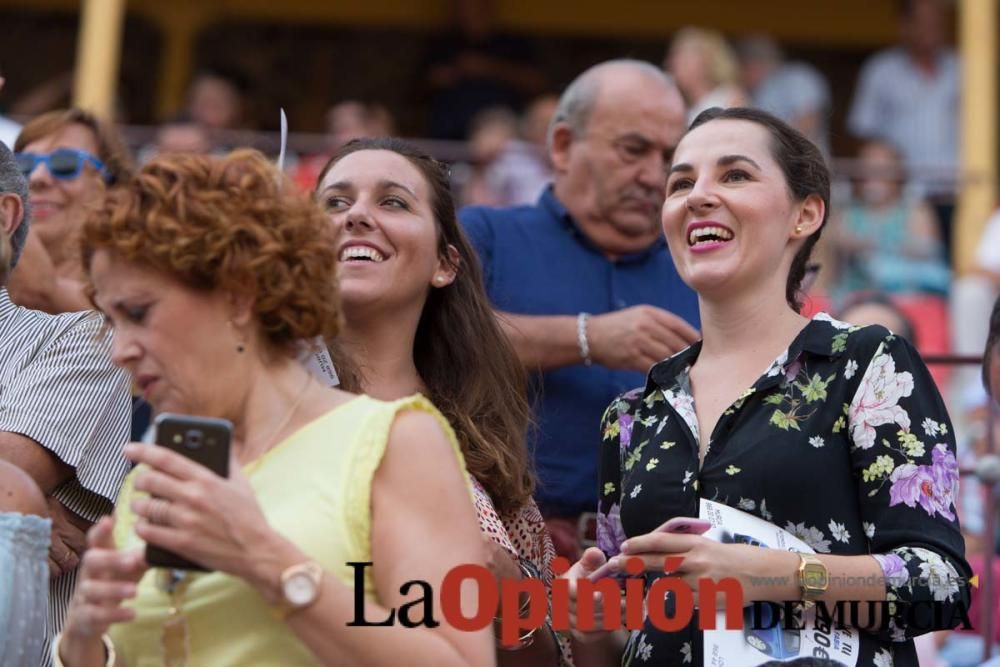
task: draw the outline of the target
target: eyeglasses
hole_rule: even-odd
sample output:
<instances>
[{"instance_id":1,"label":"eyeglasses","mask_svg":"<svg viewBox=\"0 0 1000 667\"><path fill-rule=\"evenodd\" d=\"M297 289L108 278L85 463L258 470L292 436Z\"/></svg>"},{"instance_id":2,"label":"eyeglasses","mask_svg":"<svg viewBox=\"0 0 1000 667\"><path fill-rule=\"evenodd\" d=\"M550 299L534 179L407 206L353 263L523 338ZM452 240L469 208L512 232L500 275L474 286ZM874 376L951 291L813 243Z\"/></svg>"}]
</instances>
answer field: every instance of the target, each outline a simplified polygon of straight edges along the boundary
<instances>
[{"instance_id":1,"label":"eyeglasses","mask_svg":"<svg viewBox=\"0 0 1000 667\"><path fill-rule=\"evenodd\" d=\"M83 170L85 165L89 163L107 180L110 176L101 160L86 151L76 149L62 148L47 154L21 152L16 154L17 167L27 179L40 163L45 163L51 175L58 180L72 180L78 177Z\"/></svg>"}]
</instances>

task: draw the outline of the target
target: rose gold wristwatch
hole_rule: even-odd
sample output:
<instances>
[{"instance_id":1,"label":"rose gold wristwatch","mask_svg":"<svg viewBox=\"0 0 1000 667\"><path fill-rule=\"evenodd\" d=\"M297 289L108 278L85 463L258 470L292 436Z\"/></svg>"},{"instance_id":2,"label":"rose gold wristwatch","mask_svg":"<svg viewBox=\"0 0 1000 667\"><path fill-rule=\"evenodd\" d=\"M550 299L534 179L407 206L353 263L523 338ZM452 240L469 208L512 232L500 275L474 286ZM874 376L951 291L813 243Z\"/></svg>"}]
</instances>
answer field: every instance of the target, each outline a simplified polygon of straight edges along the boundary
<instances>
[{"instance_id":1,"label":"rose gold wristwatch","mask_svg":"<svg viewBox=\"0 0 1000 667\"><path fill-rule=\"evenodd\" d=\"M319 596L324 572L321 566L314 561L307 561L287 568L282 572L280 579L280 588L281 598L276 606L278 614L283 618L294 612L308 607L314 603Z\"/></svg>"}]
</instances>

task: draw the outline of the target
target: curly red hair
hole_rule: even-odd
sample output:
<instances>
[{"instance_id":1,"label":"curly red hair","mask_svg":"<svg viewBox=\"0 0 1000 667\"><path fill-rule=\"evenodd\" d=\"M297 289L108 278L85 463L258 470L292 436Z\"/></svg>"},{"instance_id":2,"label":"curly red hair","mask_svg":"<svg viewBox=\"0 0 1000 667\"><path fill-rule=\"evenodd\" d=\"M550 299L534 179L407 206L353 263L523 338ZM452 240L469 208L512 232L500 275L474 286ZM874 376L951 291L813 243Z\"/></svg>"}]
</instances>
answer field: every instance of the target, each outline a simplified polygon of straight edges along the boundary
<instances>
[{"instance_id":1,"label":"curly red hair","mask_svg":"<svg viewBox=\"0 0 1000 667\"><path fill-rule=\"evenodd\" d=\"M339 330L340 310L337 295L335 233L322 209L307 195L301 193L258 151L238 150L224 157L179 154L159 156L145 165L135 176L110 189L101 207L89 215L82 232L83 265L88 272L94 253L100 250L169 275L191 288L208 291L220 290L252 297L254 314L264 341L272 351L295 355L300 341L318 337L333 338Z\"/></svg>"}]
</instances>

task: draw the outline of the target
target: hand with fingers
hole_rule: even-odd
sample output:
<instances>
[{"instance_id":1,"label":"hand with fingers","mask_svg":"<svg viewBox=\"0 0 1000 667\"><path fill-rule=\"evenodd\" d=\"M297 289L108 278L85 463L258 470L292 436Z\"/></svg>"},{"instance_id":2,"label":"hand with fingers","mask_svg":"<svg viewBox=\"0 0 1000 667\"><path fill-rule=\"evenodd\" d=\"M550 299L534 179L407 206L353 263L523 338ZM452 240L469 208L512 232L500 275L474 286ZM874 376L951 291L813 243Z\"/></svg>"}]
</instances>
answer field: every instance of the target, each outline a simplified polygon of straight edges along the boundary
<instances>
[{"instance_id":1,"label":"hand with fingers","mask_svg":"<svg viewBox=\"0 0 1000 667\"><path fill-rule=\"evenodd\" d=\"M736 579L742 591L749 592L752 581L744 565L777 558L786 563L796 560L795 556L784 551L743 544L725 544L699 535L654 531L627 539L621 546L621 554L611 560L612 570L621 571L629 559L638 558L642 561L645 571L663 574L670 563L668 575L682 579L690 587L694 596L698 598L700 584L708 580L718 582L724 579Z\"/></svg>"},{"instance_id":2,"label":"hand with fingers","mask_svg":"<svg viewBox=\"0 0 1000 667\"><path fill-rule=\"evenodd\" d=\"M578 610L578 580L588 579L606 563L606 557L599 548L591 547L584 552L581 557L561 578L569 580L568 594L569 602L569 619L574 639L583 644L591 644L605 639L609 632L604 629L604 618L605 602L604 595L599 591L594 591L593 618L592 626L588 621L588 629L580 629Z\"/></svg>"},{"instance_id":3,"label":"hand with fingers","mask_svg":"<svg viewBox=\"0 0 1000 667\"><path fill-rule=\"evenodd\" d=\"M87 536L87 548L80 567L80 577L69 608L61 639L57 646L61 660L68 665L106 664L104 644L102 638L112 624L128 622L134 619L134 609L123 606L123 602L135 596L137 583L148 568L140 550L124 552L116 549L112 539L113 518L105 517L92 527Z\"/></svg>"},{"instance_id":4,"label":"hand with fingers","mask_svg":"<svg viewBox=\"0 0 1000 667\"><path fill-rule=\"evenodd\" d=\"M221 477L202 465L164 447L132 444L125 448L126 457L144 466L136 476L134 489L150 495L132 500L131 509L137 516L136 534L146 542L168 550L206 568L225 572L253 582L262 553L280 539L267 523L247 479L235 462L230 465L230 477Z\"/></svg>"},{"instance_id":5,"label":"hand with fingers","mask_svg":"<svg viewBox=\"0 0 1000 667\"><path fill-rule=\"evenodd\" d=\"M640 305L609 313L590 317L587 326L587 334L591 357L595 363L611 368L647 372L651 366L696 342L701 335L684 320L675 314L654 306Z\"/></svg>"},{"instance_id":6,"label":"hand with fingers","mask_svg":"<svg viewBox=\"0 0 1000 667\"><path fill-rule=\"evenodd\" d=\"M90 526L89 522L69 511L59 500L49 497L47 501L50 515L52 519L52 529L49 553L49 568L50 578L55 579L77 568L86 546L87 532Z\"/></svg>"}]
</instances>

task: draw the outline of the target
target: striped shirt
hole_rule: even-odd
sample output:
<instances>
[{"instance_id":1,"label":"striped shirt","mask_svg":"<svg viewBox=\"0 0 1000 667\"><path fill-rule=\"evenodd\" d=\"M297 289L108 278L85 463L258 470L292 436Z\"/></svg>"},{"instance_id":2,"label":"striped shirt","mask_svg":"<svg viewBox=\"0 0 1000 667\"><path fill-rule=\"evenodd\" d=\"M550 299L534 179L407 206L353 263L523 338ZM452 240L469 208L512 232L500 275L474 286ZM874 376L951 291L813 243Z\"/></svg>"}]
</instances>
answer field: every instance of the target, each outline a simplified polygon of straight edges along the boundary
<instances>
[{"instance_id":1,"label":"striped shirt","mask_svg":"<svg viewBox=\"0 0 1000 667\"><path fill-rule=\"evenodd\" d=\"M122 448L128 439L130 420L130 387L127 374L113 367L109 352L109 337L102 336L102 321L93 311L53 315L21 307L11 302L6 289L0 289L0 430L20 434L36 442L74 469L74 475L51 494L71 511L91 522L110 512L130 464L122 455ZM50 581L47 640L61 629L76 580L76 571ZM49 664L47 651L43 664Z\"/></svg>"}]
</instances>

